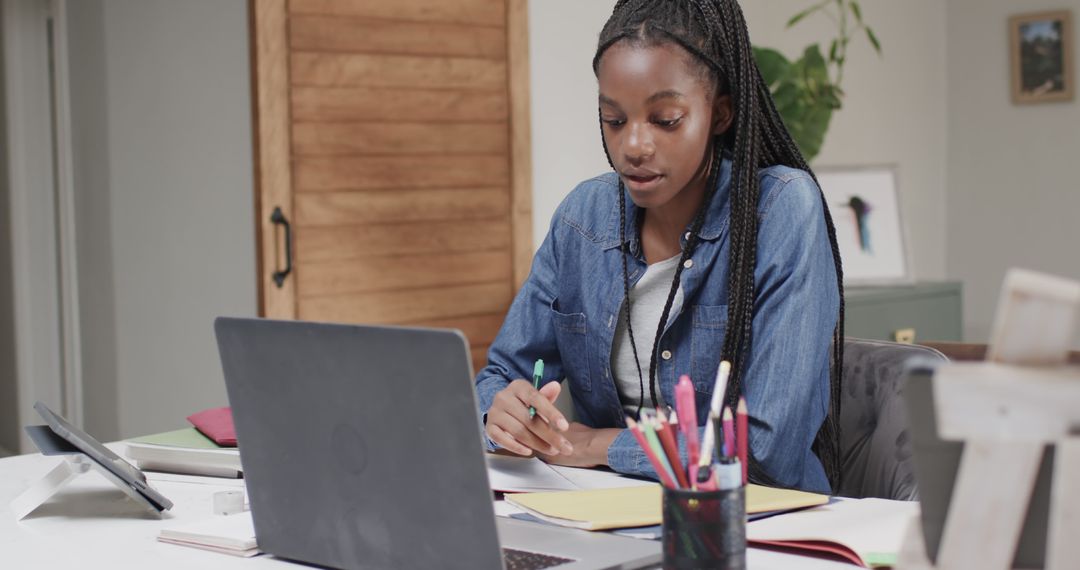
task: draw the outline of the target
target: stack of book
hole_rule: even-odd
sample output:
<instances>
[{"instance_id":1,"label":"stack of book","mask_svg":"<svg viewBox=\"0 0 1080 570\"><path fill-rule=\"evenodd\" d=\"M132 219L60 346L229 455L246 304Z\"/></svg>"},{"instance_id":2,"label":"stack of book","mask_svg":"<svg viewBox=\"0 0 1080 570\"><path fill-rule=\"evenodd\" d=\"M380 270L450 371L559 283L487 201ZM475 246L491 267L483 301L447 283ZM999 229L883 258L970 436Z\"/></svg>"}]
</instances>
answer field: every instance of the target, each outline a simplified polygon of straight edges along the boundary
<instances>
[{"instance_id":1,"label":"stack of book","mask_svg":"<svg viewBox=\"0 0 1080 570\"><path fill-rule=\"evenodd\" d=\"M160 530L158 541L243 557L250 557L259 554L254 528L250 512L245 512L233 515L221 515L202 521L175 528Z\"/></svg>"},{"instance_id":2,"label":"stack of book","mask_svg":"<svg viewBox=\"0 0 1080 570\"><path fill-rule=\"evenodd\" d=\"M236 478L242 476L242 469L239 452L236 447L224 447L220 446L193 427L127 440L126 454L139 468L144 470L207 476Z\"/></svg>"}]
</instances>

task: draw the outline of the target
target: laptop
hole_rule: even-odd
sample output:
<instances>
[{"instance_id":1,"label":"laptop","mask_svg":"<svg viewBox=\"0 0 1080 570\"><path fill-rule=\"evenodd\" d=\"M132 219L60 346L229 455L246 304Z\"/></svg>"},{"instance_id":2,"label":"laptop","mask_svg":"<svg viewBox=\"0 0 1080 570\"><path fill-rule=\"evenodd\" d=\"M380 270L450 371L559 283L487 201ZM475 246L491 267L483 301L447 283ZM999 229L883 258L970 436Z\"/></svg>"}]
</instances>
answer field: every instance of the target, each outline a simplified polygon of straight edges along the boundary
<instances>
[{"instance_id":1,"label":"laptop","mask_svg":"<svg viewBox=\"0 0 1080 570\"><path fill-rule=\"evenodd\" d=\"M915 475L919 491L922 529L928 557L931 561L936 561L964 445L962 441L944 441L938 436L933 391L934 363L915 360L908 365L903 397L908 417L909 433L912 445ZM1052 446L1046 446L1011 568L1044 568L1045 558L1054 454Z\"/></svg>"},{"instance_id":2,"label":"laptop","mask_svg":"<svg viewBox=\"0 0 1080 570\"><path fill-rule=\"evenodd\" d=\"M487 474L467 341L459 331L450 330L346 325L222 317L215 320L215 330L240 449L259 549L282 558L334 568L395 569L435 568L479 570L556 568L560 570L640 568L660 562L660 543L495 516Z\"/></svg>"}]
</instances>

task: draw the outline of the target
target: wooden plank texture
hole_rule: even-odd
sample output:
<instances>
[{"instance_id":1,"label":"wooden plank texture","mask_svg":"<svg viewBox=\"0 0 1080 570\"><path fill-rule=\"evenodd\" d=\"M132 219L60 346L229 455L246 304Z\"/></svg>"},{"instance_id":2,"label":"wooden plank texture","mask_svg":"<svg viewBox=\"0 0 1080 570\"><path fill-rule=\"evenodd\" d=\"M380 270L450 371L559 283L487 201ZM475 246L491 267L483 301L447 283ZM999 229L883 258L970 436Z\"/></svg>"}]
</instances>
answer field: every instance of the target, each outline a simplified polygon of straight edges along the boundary
<instances>
[{"instance_id":1,"label":"wooden plank texture","mask_svg":"<svg viewBox=\"0 0 1080 570\"><path fill-rule=\"evenodd\" d=\"M293 132L293 152L298 156L354 155L416 155L431 154L450 155L473 154L498 154L508 152L508 126L504 123L473 124L375 123L294 123Z\"/></svg>"},{"instance_id":2,"label":"wooden plank texture","mask_svg":"<svg viewBox=\"0 0 1080 570\"><path fill-rule=\"evenodd\" d=\"M372 121L393 122L400 121L423 122L505 122L508 118L508 99L506 90L486 91L464 90L428 90L404 88L340 87L307 87L299 86L292 89L292 116L294 121Z\"/></svg>"},{"instance_id":3,"label":"wooden plank texture","mask_svg":"<svg viewBox=\"0 0 1080 570\"><path fill-rule=\"evenodd\" d=\"M968 440L965 445L942 536L937 561L938 567L944 569L974 568L1007 570L1011 566L1043 451L1042 443ZM1000 491L1004 488L1010 489L1006 494Z\"/></svg>"},{"instance_id":4,"label":"wooden plank texture","mask_svg":"<svg viewBox=\"0 0 1080 570\"><path fill-rule=\"evenodd\" d=\"M528 0L508 0L508 33L510 40L508 52L509 78L508 88L511 104L510 138L511 150L511 216L513 227L514 274L513 279L515 287L520 287L528 276L534 251L532 229L532 181L530 91L530 68L528 30Z\"/></svg>"},{"instance_id":5,"label":"wooden plank texture","mask_svg":"<svg viewBox=\"0 0 1080 570\"><path fill-rule=\"evenodd\" d=\"M258 283L260 316L287 319L296 316L294 280L290 275L279 288L272 280L274 270L285 267L285 242L277 226L271 222L271 215L275 207L280 207L287 219L292 219L292 198L289 132L288 49L285 33L286 23L286 0L266 0L252 3L251 31L253 78L255 187L258 242Z\"/></svg>"},{"instance_id":6,"label":"wooden plank texture","mask_svg":"<svg viewBox=\"0 0 1080 570\"><path fill-rule=\"evenodd\" d=\"M364 293L507 281L511 278L511 258L509 250L493 251L460 253L441 253L405 256L395 255L385 256L381 255L364 257L347 261L303 262L297 267L297 291L302 299L320 296L347 293Z\"/></svg>"},{"instance_id":7,"label":"wooden plank texture","mask_svg":"<svg viewBox=\"0 0 1080 570\"><path fill-rule=\"evenodd\" d=\"M473 365L473 372L476 373L486 365L487 359L487 353L491 345L480 345L470 347L471 356Z\"/></svg>"},{"instance_id":8,"label":"wooden plank texture","mask_svg":"<svg viewBox=\"0 0 1080 570\"><path fill-rule=\"evenodd\" d=\"M314 14L363 17L432 22L444 22L498 26L505 26L506 9L504 0L396 0L392 1L378 0L290 0L289 9L292 14Z\"/></svg>"},{"instance_id":9,"label":"wooden plank texture","mask_svg":"<svg viewBox=\"0 0 1080 570\"><path fill-rule=\"evenodd\" d=\"M403 22L383 20L318 16L291 17L289 28L291 48L296 51L327 52L471 57L493 59L506 59L506 31L501 28L449 24Z\"/></svg>"},{"instance_id":10,"label":"wooden plank texture","mask_svg":"<svg viewBox=\"0 0 1080 570\"><path fill-rule=\"evenodd\" d=\"M351 224L430 221L506 219L509 203L509 196L505 189L471 189L451 190L434 190L369 191L365 192L339 192L320 194L299 194L295 199L296 223L301 226L334 226Z\"/></svg>"},{"instance_id":11,"label":"wooden plank texture","mask_svg":"<svg viewBox=\"0 0 1080 570\"><path fill-rule=\"evenodd\" d=\"M348 294L319 297L305 300L299 307L299 318L307 320L387 324L404 321L416 321L428 319L437 319L503 312L507 310L512 297L512 288L510 282L502 283L445 287L421 290L396 291L358 295Z\"/></svg>"},{"instance_id":12,"label":"wooden plank texture","mask_svg":"<svg viewBox=\"0 0 1080 570\"><path fill-rule=\"evenodd\" d=\"M1080 437L1072 436L1058 441L1055 448L1054 471L1052 482L1047 549L1046 570L1063 570L1075 567L1080 559L1080 541L1076 541L1080 534L1080 457Z\"/></svg>"},{"instance_id":13,"label":"wooden plank texture","mask_svg":"<svg viewBox=\"0 0 1080 570\"><path fill-rule=\"evenodd\" d=\"M347 260L377 252L384 255L411 255L436 252L449 253L498 249L505 248L510 240L510 224L508 219L477 221L398 223L390 223L355 226L305 227L296 234L296 252L298 259L310 262L338 261Z\"/></svg>"},{"instance_id":14,"label":"wooden plank texture","mask_svg":"<svg viewBox=\"0 0 1080 570\"><path fill-rule=\"evenodd\" d=\"M474 366L483 366L515 291L515 267L527 269L532 254L528 111L527 1L523 0L256 0L252 2L252 34L256 39L259 14L270 5L273 19L262 23L264 33L274 33L269 52L252 41L254 63L272 53L274 67L256 68L253 91L273 89L269 103L257 98L257 148L273 148L274 154L260 153L258 201L268 221L273 205L281 205L293 223L296 271L286 283L292 313L278 316L326 321L420 325L461 329L468 337ZM260 219L261 258L268 274L284 261L273 237L281 232ZM268 178L285 190L280 197L266 192ZM259 284L264 296L275 286Z\"/></svg>"},{"instance_id":15,"label":"wooden plank texture","mask_svg":"<svg viewBox=\"0 0 1080 570\"><path fill-rule=\"evenodd\" d=\"M505 187L509 184L509 165L506 156L494 155L440 156L440 155L425 156L361 157L299 157L294 162L294 192L337 190L432 188Z\"/></svg>"},{"instance_id":16,"label":"wooden plank texture","mask_svg":"<svg viewBox=\"0 0 1080 570\"><path fill-rule=\"evenodd\" d=\"M336 86L403 87L478 90L506 89L507 66L505 61L488 59L414 56L293 52L291 58L292 84L298 86Z\"/></svg>"},{"instance_id":17,"label":"wooden plank texture","mask_svg":"<svg viewBox=\"0 0 1080 570\"><path fill-rule=\"evenodd\" d=\"M448 328L457 329L464 333L471 346L486 346L492 343L502 325L505 316L504 312L491 314L445 319L426 320L414 323L399 323L401 324L439 328Z\"/></svg>"},{"instance_id":18,"label":"wooden plank texture","mask_svg":"<svg viewBox=\"0 0 1080 570\"><path fill-rule=\"evenodd\" d=\"M510 204L510 197L504 189L479 189L475 190L411 190L356 192L337 192L322 194L301 194L296 196L296 221L298 226L340 226L352 223L373 223L402 221L504 219ZM463 231L468 231L468 226L463 226Z\"/></svg>"}]
</instances>

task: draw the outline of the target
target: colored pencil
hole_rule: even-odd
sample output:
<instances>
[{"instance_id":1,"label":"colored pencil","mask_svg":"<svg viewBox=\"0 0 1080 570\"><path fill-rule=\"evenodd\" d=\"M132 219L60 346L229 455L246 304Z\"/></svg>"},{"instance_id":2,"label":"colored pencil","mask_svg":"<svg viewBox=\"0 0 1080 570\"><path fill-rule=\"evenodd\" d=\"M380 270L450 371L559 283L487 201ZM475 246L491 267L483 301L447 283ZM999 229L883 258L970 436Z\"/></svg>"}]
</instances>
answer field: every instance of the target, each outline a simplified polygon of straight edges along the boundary
<instances>
[{"instance_id":1,"label":"colored pencil","mask_svg":"<svg viewBox=\"0 0 1080 570\"><path fill-rule=\"evenodd\" d=\"M722 426L724 438L724 456L736 456L736 435L734 427L734 417L730 407L725 407L723 413Z\"/></svg>"},{"instance_id":2,"label":"colored pencil","mask_svg":"<svg viewBox=\"0 0 1080 570\"><path fill-rule=\"evenodd\" d=\"M748 411L745 397L740 397L736 413L737 443L737 456L742 466L743 484L745 485L748 480L747 468L748 444L749 437L748 428Z\"/></svg>"},{"instance_id":3,"label":"colored pencil","mask_svg":"<svg viewBox=\"0 0 1080 570\"><path fill-rule=\"evenodd\" d=\"M681 488L689 488L690 485L682 465L678 450L677 442L674 435L674 430L658 415L656 422L655 431L666 455L668 460L674 471L675 476Z\"/></svg>"},{"instance_id":4,"label":"colored pencil","mask_svg":"<svg viewBox=\"0 0 1080 570\"><path fill-rule=\"evenodd\" d=\"M627 425L633 435L644 452L657 473L663 485L670 488L677 488L676 484L667 473L665 466L656 455L647 440L640 426L631 418L627 418Z\"/></svg>"}]
</instances>

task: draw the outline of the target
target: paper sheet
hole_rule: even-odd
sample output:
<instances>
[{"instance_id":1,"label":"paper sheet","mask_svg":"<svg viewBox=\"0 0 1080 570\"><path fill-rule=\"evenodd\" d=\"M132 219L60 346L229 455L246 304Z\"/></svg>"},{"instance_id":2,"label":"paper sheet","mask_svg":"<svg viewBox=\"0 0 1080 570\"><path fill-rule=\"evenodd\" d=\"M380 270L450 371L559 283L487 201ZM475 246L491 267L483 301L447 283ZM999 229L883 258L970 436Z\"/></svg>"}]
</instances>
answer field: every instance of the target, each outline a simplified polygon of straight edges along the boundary
<instances>
[{"instance_id":1,"label":"paper sheet","mask_svg":"<svg viewBox=\"0 0 1080 570\"><path fill-rule=\"evenodd\" d=\"M565 526L590 530L599 530L656 525L662 521L661 500L662 491L660 485L654 483L647 486L642 486L561 492L545 492L520 494L507 497L507 501L525 509L528 513L547 521ZM799 491L767 488L751 484L747 489L747 514L796 509L825 504L829 500L827 496Z\"/></svg>"},{"instance_id":2,"label":"paper sheet","mask_svg":"<svg viewBox=\"0 0 1080 570\"><path fill-rule=\"evenodd\" d=\"M506 492L534 492L541 491L574 490L579 488L574 483L537 458L525 458L488 454L487 459L489 483L492 490Z\"/></svg>"},{"instance_id":3,"label":"paper sheet","mask_svg":"<svg viewBox=\"0 0 1080 570\"><path fill-rule=\"evenodd\" d=\"M506 501L524 509L530 514L543 520L564 526L589 530L602 530L655 525L661 523L661 487L657 483L646 487L635 487L554 493L531 493L508 496Z\"/></svg>"},{"instance_id":4,"label":"paper sheet","mask_svg":"<svg viewBox=\"0 0 1080 570\"><path fill-rule=\"evenodd\" d=\"M581 489L596 489L649 486L656 485L655 481L639 479L622 475L608 470L579 468L560 466L548 466Z\"/></svg>"},{"instance_id":5,"label":"paper sheet","mask_svg":"<svg viewBox=\"0 0 1080 570\"><path fill-rule=\"evenodd\" d=\"M226 549L240 551L246 551L257 547L254 527L250 511L245 511L240 513L231 515L216 515L210 518L172 528L162 529L159 535L159 539L177 542L182 542L187 545L212 547L216 549Z\"/></svg>"},{"instance_id":6,"label":"paper sheet","mask_svg":"<svg viewBox=\"0 0 1080 570\"><path fill-rule=\"evenodd\" d=\"M807 542L830 543L844 546L857 555L864 566L876 565L894 560L902 546L903 538L909 524L919 514L918 503L869 498L865 499L841 499L821 507L777 516L749 524L747 528L747 537L750 542L766 542L775 544Z\"/></svg>"},{"instance_id":7,"label":"paper sheet","mask_svg":"<svg viewBox=\"0 0 1080 570\"><path fill-rule=\"evenodd\" d=\"M656 482L629 477L604 469L589 469L550 465L536 458L526 458L493 454L488 454L487 459L489 482L492 490L504 492L534 492L568 490L617 488L654 485Z\"/></svg>"}]
</instances>

